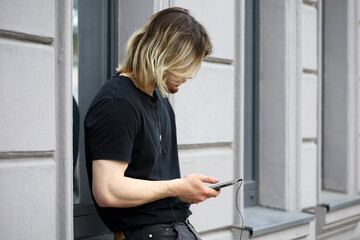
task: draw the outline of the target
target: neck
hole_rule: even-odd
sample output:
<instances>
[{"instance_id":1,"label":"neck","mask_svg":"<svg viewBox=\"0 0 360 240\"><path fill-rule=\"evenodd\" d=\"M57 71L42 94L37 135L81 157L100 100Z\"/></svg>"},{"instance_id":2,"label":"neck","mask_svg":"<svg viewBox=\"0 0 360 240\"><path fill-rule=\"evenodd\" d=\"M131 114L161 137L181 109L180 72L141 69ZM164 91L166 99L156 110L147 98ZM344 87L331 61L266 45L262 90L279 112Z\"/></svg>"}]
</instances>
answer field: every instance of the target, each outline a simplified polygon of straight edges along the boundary
<instances>
[{"instance_id":1,"label":"neck","mask_svg":"<svg viewBox=\"0 0 360 240\"><path fill-rule=\"evenodd\" d=\"M151 84L149 84L143 87L141 86L140 85L131 73L122 73L119 75L125 76L132 80L132 81L136 87L147 94L151 96L153 96L153 93L155 89L155 86Z\"/></svg>"}]
</instances>

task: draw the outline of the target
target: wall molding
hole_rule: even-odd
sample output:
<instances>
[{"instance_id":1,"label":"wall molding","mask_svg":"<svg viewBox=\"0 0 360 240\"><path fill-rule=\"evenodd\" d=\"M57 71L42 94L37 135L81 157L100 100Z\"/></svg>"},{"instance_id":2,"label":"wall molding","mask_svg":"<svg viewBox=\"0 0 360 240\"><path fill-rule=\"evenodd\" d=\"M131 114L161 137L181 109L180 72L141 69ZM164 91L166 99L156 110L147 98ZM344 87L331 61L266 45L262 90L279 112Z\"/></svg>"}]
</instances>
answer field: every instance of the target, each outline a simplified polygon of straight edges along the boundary
<instances>
[{"instance_id":1,"label":"wall molding","mask_svg":"<svg viewBox=\"0 0 360 240\"><path fill-rule=\"evenodd\" d=\"M54 156L55 151L13 151L11 152L0 152L0 160L3 159L11 159L36 158L53 158Z\"/></svg>"},{"instance_id":2,"label":"wall molding","mask_svg":"<svg viewBox=\"0 0 360 240\"><path fill-rule=\"evenodd\" d=\"M231 59L220 58L208 56L207 55L204 59L205 62L214 63L220 64L231 65L233 62L233 60Z\"/></svg>"},{"instance_id":3,"label":"wall molding","mask_svg":"<svg viewBox=\"0 0 360 240\"><path fill-rule=\"evenodd\" d=\"M29 42L42 44L46 45L50 45L54 42L54 38L52 37L47 37L35 35L19 32L14 31L2 30L0 28L0 37L5 38L7 38L16 40Z\"/></svg>"},{"instance_id":4,"label":"wall molding","mask_svg":"<svg viewBox=\"0 0 360 240\"><path fill-rule=\"evenodd\" d=\"M317 8L319 3L315 0L303 0L303 4L306 5Z\"/></svg>"},{"instance_id":5,"label":"wall molding","mask_svg":"<svg viewBox=\"0 0 360 240\"><path fill-rule=\"evenodd\" d=\"M319 71L317 70L310 69L306 68L303 68L303 73L306 74L312 74L318 76L319 75Z\"/></svg>"},{"instance_id":6,"label":"wall molding","mask_svg":"<svg viewBox=\"0 0 360 240\"><path fill-rule=\"evenodd\" d=\"M178 149L181 150L196 149L213 148L231 148L232 144L231 142L220 142L216 143L212 143L196 144L186 144L178 145Z\"/></svg>"}]
</instances>

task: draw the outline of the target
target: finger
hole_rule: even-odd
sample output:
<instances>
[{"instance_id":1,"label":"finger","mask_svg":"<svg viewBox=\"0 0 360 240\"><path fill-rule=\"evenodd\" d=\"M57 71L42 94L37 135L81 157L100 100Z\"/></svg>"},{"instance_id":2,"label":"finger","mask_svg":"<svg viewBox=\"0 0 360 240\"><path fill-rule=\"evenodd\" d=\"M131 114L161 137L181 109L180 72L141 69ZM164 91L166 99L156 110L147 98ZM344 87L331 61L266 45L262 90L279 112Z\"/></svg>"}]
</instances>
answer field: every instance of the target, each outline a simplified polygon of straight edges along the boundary
<instances>
[{"instance_id":1,"label":"finger","mask_svg":"<svg viewBox=\"0 0 360 240\"><path fill-rule=\"evenodd\" d=\"M214 184L219 182L219 179L214 177L209 176L205 176L201 175L200 179L201 181L206 183L210 183Z\"/></svg>"},{"instance_id":2,"label":"finger","mask_svg":"<svg viewBox=\"0 0 360 240\"><path fill-rule=\"evenodd\" d=\"M204 196L206 196L208 198L212 198L217 197L220 193L220 191L218 190L216 190L209 188L204 192Z\"/></svg>"},{"instance_id":3,"label":"finger","mask_svg":"<svg viewBox=\"0 0 360 240\"><path fill-rule=\"evenodd\" d=\"M220 194L221 193L221 189L214 189L212 190L216 191L217 194Z\"/></svg>"},{"instance_id":4,"label":"finger","mask_svg":"<svg viewBox=\"0 0 360 240\"><path fill-rule=\"evenodd\" d=\"M221 192L220 188L219 190L216 190L216 194L217 192L216 196L213 197L217 197Z\"/></svg>"}]
</instances>

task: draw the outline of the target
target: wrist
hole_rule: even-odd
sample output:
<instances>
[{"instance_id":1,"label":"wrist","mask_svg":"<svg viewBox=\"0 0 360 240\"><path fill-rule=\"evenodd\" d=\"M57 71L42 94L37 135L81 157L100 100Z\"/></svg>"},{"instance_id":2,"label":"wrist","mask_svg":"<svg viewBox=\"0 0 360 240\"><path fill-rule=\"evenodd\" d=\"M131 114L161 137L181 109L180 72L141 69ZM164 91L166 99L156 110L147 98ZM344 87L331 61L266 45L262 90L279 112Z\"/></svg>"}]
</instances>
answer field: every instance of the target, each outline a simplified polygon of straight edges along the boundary
<instances>
[{"instance_id":1,"label":"wrist","mask_svg":"<svg viewBox=\"0 0 360 240\"><path fill-rule=\"evenodd\" d=\"M182 179L173 179L175 180L171 180L168 182L169 192L172 197L178 197L179 195L179 188L182 182Z\"/></svg>"}]
</instances>

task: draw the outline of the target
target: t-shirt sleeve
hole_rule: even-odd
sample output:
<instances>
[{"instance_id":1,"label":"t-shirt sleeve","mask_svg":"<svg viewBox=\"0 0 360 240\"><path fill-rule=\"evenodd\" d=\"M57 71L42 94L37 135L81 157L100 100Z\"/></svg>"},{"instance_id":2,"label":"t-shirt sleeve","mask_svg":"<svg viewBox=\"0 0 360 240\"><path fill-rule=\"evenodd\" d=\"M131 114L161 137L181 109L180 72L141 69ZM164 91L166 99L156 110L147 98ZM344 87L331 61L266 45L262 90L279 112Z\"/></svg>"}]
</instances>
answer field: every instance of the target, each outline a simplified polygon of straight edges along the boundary
<instances>
[{"instance_id":1,"label":"t-shirt sleeve","mask_svg":"<svg viewBox=\"0 0 360 240\"><path fill-rule=\"evenodd\" d=\"M91 160L105 159L114 160L119 160L131 163L131 157L133 145L138 131L138 118L134 109L127 101L120 99L104 99L93 106L88 113L85 120L85 132L88 146L91 157Z\"/></svg>"}]
</instances>

